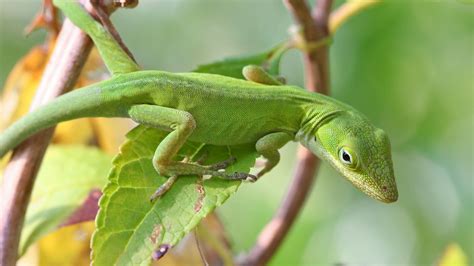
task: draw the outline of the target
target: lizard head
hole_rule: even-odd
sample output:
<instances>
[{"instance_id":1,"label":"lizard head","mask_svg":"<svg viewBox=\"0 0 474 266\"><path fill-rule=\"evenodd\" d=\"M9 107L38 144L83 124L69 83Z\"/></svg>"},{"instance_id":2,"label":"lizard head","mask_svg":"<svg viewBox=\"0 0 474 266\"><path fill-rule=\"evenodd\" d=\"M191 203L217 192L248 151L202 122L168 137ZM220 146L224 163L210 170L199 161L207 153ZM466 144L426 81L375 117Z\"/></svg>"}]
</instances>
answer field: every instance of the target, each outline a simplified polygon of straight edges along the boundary
<instances>
[{"instance_id":1,"label":"lizard head","mask_svg":"<svg viewBox=\"0 0 474 266\"><path fill-rule=\"evenodd\" d=\"M397 201L398 193L395 181L391 153L390 143L387 134L381 129L375 128L365 117L354 110L349 111L341 111L326 117L318 122L311 133L299 133L301 143L314 153L331 164L335 169L362 191L368 195L378 200L388 203Z\"/></svg>"}]
</instances>

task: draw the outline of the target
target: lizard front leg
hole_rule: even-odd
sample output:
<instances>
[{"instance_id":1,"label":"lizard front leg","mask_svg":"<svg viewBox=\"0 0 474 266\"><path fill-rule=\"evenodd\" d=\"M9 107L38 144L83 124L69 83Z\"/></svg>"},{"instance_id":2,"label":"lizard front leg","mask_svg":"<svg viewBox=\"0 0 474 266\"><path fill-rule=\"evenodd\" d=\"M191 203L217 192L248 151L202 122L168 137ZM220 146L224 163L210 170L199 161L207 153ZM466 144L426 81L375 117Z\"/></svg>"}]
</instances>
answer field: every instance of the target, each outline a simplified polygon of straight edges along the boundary
<instances>
[{"instance_id":1,"label":"lizard front leg","mask_svg":"<svg viewBox=\"0 0 474 266\"><path fill-rule=\"evenodd\" d=\"M216 164L207 166L196 163L175 161L173 159L180 149L186 142L197 125L192 115L188 112L171 108L153 105L134 105L129 109L128 113L131 119L141 124L165 130L170 132L161 142L156 149L154 154L152 163L156 171L161 175L171 177L170 181L161 186L153 196L152 200L164 194L171 186L177 176L186 175L209 175L231 180L257 179L251 174L235 172L235 173L220 172L217 166L227 167L229 163Z\"/></svg>"},{"instance_id":2,"label":"lizard front leg","mask_svg":"<svg viewBox=\"0 0 474 266\"><path fill-rule=\"evenodd\" d=\"M294 139L294 137L287 133L283 132L274 132L276 133L271 133L259 139L256 144L256 149L257 153L261 155L267 160L263 169L257 174L257 178L261 177L261 176L270 171L273 167L277 165L280 159L280 154L278 150L290 141Z\"/></svg>"}]
</instances>

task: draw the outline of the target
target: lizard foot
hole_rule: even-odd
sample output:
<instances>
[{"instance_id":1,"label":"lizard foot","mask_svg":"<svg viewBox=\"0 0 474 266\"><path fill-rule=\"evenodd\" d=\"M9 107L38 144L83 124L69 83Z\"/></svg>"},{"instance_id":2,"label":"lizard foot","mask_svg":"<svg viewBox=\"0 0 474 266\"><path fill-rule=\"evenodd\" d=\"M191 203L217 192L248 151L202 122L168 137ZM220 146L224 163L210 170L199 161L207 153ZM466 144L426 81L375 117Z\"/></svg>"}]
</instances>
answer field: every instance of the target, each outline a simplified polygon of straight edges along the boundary
<instances>
[{"instance_id":1,"label":"lizard foot","mask_svg":"<svg viewBox=\"0 0 474 266\"><path fill-rule=\"evenodd\" d=\"M222 179L233 180L240 180L244 181L255 182L258 178L257 176L247 173L241 172L237 172L229 173L225 172L225 169L231 165L236 162L236 157L232 156L227 159L227 160L217 163L211 165L205 166L206 169L212 171L218 171L211 174L212 176L216 176L222 178Z\"/></svg>"},{"instance_id":2,"label":"lizard foot","mask_svg":"<svg viewBox=\"0 0 474 266\"><path fill-rule=\"evenodd\" d=\"M228 158L228 159L221 162L216 163L211 165L206 166L206 169L211 170L212 170L216 171L221 169L225 169L231 165L236 162L236 158L233 156L232 156Z\"/></svg>"},{"instance_id":3,"label":"lizard foot","mask_svg":"<svg viewBox=\"0 0 474 266\"><path fill-rule=\"evenodd\" d=\"M161 174L169 177L153 194L150 198L150 202L153 202L164 195L173 185L180 175L192 175L217 177L222 179L231 180L240 180L244 181L255 182L258 178L254 175L242 172L226 172L225 169L236 162L236 158L232 156L226 160L210 165L204 165L200 164L204 161L206 155L205 155L194 162L189 162L189 158L185 158L183 161L175 163L167 168L169 174L161 172Z\"/></svg>"},{"instance_id":4,"label":"lizard foot","mask_svg":"<svg viewBox=\"0 0 474 266\"><path fill-rule=\"evenodd\" d=\"M177 175L174 175L170 177L156 190L150 198L150 202L152 203L157 199L164 195L172 186L174 184L178 177Z\"/></svg>"},{"instance_id":5,"label":"lizard foot","mask_svg":"<svg viewBox=\"0 0 474 266\"><path fill-rule=\"evenodd\" d=\"M228 173L222 172L218 172L219 174L215 175L223 179L232 180L239 180L253 182L257 181L258 177L254 175L248 173L240 172Z\"/></svg>"}]
</instances>

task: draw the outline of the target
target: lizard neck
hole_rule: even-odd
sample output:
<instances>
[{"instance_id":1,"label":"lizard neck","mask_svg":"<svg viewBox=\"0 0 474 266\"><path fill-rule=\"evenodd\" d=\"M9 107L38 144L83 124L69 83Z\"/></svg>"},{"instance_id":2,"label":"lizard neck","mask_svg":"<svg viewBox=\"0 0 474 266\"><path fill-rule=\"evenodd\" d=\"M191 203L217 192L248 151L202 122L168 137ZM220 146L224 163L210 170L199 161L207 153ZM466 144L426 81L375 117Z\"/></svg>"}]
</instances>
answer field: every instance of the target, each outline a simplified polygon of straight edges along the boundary
<instances>
[{"instance_id":1,"label":"lizard neck","mask_svg":"<svg viewBox=\"0 0 474 266\"><path fill-rule=\"evenodd\" d=\"M329 122L340 115L348 111L347 107L343 104L341 104L335 100L326 96L311 93L315 95L315 99L312 103L307 103L302 106L303 111L303 117L301 121L300 128L296 134L295 140L301 142L303 145L319 155L319 148L315 146L317 143L315 137L318 130L321 126Z\"/></svg>"}]
</instances>

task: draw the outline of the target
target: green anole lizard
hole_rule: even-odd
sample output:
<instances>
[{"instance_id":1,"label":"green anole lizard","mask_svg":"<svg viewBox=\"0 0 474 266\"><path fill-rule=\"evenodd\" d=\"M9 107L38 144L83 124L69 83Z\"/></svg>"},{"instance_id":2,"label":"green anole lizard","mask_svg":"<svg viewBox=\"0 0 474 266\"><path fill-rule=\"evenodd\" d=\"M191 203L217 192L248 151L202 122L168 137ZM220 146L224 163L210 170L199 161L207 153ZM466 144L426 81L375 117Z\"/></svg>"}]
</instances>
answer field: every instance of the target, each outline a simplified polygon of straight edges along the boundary
<instances>
[{"instance_id":1,"label":"green anole lizard","mask_svg":"<svg viewBox=\"0 0 474 266\"><path fill-rule=\"evenodd\" d=\"M158 173L173 180L182 175L209 175L226 179L236 179L253 181L272 169L280 160L279 149L291 140L298 141L319 157L331 165L358 188L370 196L384 202L393 202L397 200L398 194L394 176L389 139L384 131L373 126L366 117L353 108L334 99L317 93L309 92L298 87L284 85L257 66L244 67L243 73L247 81L213 74L195 73L172 73L161 71L142 71L105 29L87 13L80 4L69 0L55 0L54 4L63 11L66 16L92 38L109 70L114 76L110 79L66 94L20 119L0 134L0 158L34 133L64 121L85 117L122 117L129 118L138 123L170 132L156 149L152 163ZM186 140L219 145L255 144L256 151L267 160L265 166L256 176L245 173L230 173L224 170L233 160L229 160L215 165L201 165L197 163L172 160ZM165 183L151 198L156 198L162 195L170 185Z\"/></svg>"}]
</instances>

